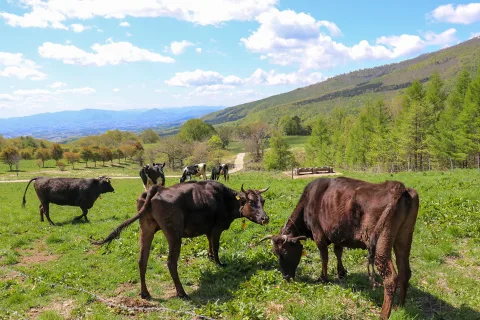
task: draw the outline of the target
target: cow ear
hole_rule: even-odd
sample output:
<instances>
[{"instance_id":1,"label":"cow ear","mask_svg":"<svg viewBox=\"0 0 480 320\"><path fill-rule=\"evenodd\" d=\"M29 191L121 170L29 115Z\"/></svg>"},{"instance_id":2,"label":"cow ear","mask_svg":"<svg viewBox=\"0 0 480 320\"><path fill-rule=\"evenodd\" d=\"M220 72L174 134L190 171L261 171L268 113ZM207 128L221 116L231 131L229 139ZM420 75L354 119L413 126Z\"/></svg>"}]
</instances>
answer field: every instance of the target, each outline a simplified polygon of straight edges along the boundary
<instances>
[{"instance_id":1,"label":"cow ear","mask_svg":"<svg viewBox=\"0 0 480 320\"><path fill-rule=\"evenodd\" d=\"M162 167L165 167L166 166L166 162L164 162Z\"/></svg>"}]
</instances>

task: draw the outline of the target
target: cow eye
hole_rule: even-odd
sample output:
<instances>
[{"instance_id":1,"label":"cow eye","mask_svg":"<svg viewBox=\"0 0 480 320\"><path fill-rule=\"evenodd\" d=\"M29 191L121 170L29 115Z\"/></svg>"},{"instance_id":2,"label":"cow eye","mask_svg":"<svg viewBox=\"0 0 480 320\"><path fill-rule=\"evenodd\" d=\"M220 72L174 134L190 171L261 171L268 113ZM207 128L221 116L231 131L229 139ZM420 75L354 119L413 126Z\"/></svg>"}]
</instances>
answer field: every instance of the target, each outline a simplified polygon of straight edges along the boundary
<instances>
[{"instance_id":1,"label":"cow eye","mask_svg":"<svg viewBox=\"0 0 480 320\"><path fill-rule=\"evenodd\" d=\"M256 205L255 201L251 200L249 200L249 204L252 206L255 206Z\"/></svg>"}]
</instances>

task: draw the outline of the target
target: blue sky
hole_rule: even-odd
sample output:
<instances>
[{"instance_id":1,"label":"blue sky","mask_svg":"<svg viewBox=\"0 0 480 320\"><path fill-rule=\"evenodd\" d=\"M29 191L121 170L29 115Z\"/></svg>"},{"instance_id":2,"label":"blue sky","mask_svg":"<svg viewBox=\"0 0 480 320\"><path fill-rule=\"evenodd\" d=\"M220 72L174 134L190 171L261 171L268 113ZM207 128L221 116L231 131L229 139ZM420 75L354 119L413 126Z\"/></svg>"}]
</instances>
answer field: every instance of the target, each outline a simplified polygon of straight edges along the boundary
<instances>
[{"instance_id":1,"label":"blue sky","mask_svg":"<svg viewBox=\"0 0 480 320\"><path fill-rule=\"evenodd\" d=\"M334 1L230 0L191 1L165 0L6 0L0 2L0 118L29 115L38 113L95 108L112 110L210 105L232 106L302 87L345 72L400 61L462 42L480 34L480 3L459 3L405 0L392 5L382 1Z\"/></svg>"}]
</instances>

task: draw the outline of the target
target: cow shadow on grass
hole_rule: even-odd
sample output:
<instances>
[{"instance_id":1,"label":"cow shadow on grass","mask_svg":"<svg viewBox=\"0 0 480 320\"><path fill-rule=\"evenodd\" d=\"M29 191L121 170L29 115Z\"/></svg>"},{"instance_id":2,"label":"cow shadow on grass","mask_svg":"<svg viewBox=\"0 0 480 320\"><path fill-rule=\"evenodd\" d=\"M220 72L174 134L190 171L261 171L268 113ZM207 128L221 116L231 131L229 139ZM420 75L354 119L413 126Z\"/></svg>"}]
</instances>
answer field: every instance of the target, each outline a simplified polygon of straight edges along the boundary
<instances>
[{"instance_id":1,"label":"cow shadow on grass","mask_svg":"<svg viewBox=\"0 0 480 320\"><path fill-rule=\"evenodd\" d=\"M480 312L468 306L463 304L459 307L456 307L437 296L414 286L410 280L410 285L407 292L406 302L403 310L410 318L415 319L480 319ZM373 289L369 279L367 273L349 273L345 279L339 280L330 275L331 285L336 285L356 291L361 293L376 304L380 311L383 302L384 290L383 285ZM324 285L312 278L305 275L297 278L297 281L315 284ZM398 300L399 289L397 289L395 297L394 308L398 306Z\"/></svg>"},{"instance_id":2,"label":"cow shadow on grass","mask_svg":"<svg viewBox=\"0 0 480 320\"><path fill-rule=\"evenodd\" d=\"M199 282L193 283L198 285L198 289L190 293L189 295L197 305L201 305L212 300L223 302L231 300L235 297L231 292L235 292L242 284L246 282L259 270L270 270L276 267L274 261L265 261L251 260L244 257L236 257L232 259L222 259L222 262L227 266L221 267L210 268L201 272Z\"/></svg>"}]
</instances>

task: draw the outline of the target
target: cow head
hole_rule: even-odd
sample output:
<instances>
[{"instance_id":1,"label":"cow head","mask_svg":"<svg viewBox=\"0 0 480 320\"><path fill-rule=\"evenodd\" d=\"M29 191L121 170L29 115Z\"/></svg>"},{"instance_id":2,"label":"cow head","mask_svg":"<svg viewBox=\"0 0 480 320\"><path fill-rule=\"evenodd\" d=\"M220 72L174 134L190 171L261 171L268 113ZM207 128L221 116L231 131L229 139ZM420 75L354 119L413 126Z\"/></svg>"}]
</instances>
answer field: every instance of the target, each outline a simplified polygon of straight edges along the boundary
<instances>
[{"instance_id":1,"label":"cow head","mask_svg":"<svg viewBox=\"0 0 480 320\"><path fill-rule=\"evenodd\" d=\"M165 176L163 170L166 164L164 162L163 164L157 163L153 163L151 167L150 165L146 170L147 176L148 177L152 180L155 185L158 185L158 180L160 177L161 181L161 186L165 186Z\"/></svg>"},{"instance_id":2,"label":"cow head","mask_svg":"<svg viewBox=\"0 0 480 320\"><path fill-rule=\"evenodd\" d=\"M114 192L114 189L111 184L110 179L110 178L105 176L101 176L98 178L100 190L100 193L103 193Z\"/></svg>"},{"instance_id":3,"label":"cow head","mask_svg":"<svg viewBox=\"0 0 480 320\"><path fill-rule=\"evenodd\" d=\"M268 239L272 240L274 254L276 255L279 262L280 267L280 271L282 272L284 279L289 280L295 278L296 269L300 261L302 255L303 247L301 240L305 240L308 238L305 236L301 236L293 237L285 235L269 235L259 241L262 241Z\"/></svg>"},{"instance_id":4,"label":"cow head","mask_svg":"<svg viewBox=\"0 0 480 320\"><path fill-rule=\"evenodd\" d=\"M268 224L269 220L268 216L264 210L264 205L265 201L261 194L269 189L269 187L264 189L256 190L244 190L242 183L241 189L242 193L238 195L241 206L240 210L242 216L256 223L264 225Z\"/></svg>"}]
</instances>

